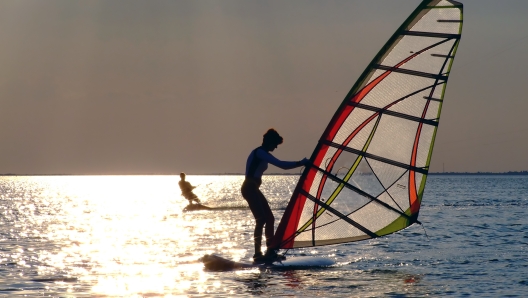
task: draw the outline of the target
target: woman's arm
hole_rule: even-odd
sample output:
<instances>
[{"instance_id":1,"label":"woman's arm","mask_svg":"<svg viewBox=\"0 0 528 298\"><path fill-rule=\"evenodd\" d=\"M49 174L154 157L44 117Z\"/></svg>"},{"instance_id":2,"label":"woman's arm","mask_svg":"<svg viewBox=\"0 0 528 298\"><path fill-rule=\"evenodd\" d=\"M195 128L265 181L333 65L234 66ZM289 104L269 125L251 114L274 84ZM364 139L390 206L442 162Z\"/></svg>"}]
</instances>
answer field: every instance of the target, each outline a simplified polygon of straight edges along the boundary
<instances>
[{"instance_id":1,"label":"woman's arm","mask_svg":"<svg viewBox=\"0 0 528 298\"><path fill-rule=\"evenodd\" d=\"M267 161L267 162L280 168L286 170L295 168L300 167L306 164L308 160L304 159L300 161L282 161L276 158L268 152L264 150L257 150L257 156L261 159Z\"/></svg>"}]
</instances>

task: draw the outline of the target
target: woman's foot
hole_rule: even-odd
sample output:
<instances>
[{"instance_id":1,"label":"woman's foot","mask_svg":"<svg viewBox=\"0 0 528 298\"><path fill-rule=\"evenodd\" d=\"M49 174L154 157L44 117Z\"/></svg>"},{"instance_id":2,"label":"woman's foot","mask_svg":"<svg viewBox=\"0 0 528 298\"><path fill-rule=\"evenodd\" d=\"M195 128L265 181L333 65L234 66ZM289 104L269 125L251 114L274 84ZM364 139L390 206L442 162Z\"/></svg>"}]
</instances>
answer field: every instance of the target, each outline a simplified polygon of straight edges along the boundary
<instances>
[{"instance_id":1,"label":"woman's foot","mask_svg":"<svg viewBox=\"0 0 528 298\"><path fill-rule=\"evenodd\" d=\"M283 255L277 253L278 250L272 249L268 249L265 254L264 257L270 260L275 261L281 261L286 259L287 258Z\"/></svg>"},{"instance_id":2,"label":"woman's foot","mask_svg":"<svg viewBox=\"0 0 528 298\"><path fill-rule=\"evenodd\" d=\"M266 262L266 260L262 252L258 252L253 255L253 263L256 264L262 264Z\"/></svg>"}]
</instances>

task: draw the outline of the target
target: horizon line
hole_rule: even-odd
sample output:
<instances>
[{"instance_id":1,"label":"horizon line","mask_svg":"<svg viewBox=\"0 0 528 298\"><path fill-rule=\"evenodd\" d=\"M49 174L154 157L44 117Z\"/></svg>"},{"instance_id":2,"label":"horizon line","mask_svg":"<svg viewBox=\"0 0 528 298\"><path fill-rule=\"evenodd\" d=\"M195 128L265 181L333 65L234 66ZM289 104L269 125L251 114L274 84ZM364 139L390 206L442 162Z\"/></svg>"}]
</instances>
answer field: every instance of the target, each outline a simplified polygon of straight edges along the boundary
<instances>
[{"instance_id":1,"label":"horizon line","mask_svg":"<svg viewBox=\"0 0 528 298\"><path fill-rule=\"evenodd\" d=\"M74 174L70 173L66 174L64 173L42 174L26 174L6 173L0 174L0 176L179 176L180 172L176 173L169 174L155 173L145 173L123 174ZM493 172L483 172L479 171L475 172L431 172L427 175L464 175L462 174L471 175L494 175L528 175L528 170L524 170L522 171ZM227 172L223 173L186 173L186 175L246 175L243 173L230 173ZM270 173L268 174L264 174L264 176L289 176L294 175L299 176L299 173Z\"/></svg>"}]
</instances>

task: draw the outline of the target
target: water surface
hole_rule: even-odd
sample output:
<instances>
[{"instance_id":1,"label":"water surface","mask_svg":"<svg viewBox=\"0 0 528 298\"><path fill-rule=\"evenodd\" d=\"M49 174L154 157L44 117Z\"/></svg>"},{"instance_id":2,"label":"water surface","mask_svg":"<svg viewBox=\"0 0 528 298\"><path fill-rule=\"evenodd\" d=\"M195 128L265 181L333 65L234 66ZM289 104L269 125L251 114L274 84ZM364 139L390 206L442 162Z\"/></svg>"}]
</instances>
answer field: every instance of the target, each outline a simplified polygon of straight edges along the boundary
<instances>
[{"instance_id":1,"label":"water surface","mask_svg":"<svg viewBox=\"0 0 528 298\"><path fill-rule=\"evenodd\" d=\"M426 228L415 225L403 231L386 237L361 242L289 251L290 255L315 255L333 258L338 263L332 268L289 271L247 270L228 272L206 272L198 259L206 253L214 253L237 260L248 261L253 253L252 242L253 219L239 191L243 176L190 176L186 179L199 187L194 190L205 204L226 209L221 211L181 212L186 204L177 186L179 176L33 176L0 178L0 296L111 297L231 296L235 295L348 297L487 296L523 296L528 290L528 221L526 211L528 204L528 176L429 176L419 218ZM278 220L281 216L299 176L265 176L262 189L270 201Z\"/></svg>"}]
</instances>

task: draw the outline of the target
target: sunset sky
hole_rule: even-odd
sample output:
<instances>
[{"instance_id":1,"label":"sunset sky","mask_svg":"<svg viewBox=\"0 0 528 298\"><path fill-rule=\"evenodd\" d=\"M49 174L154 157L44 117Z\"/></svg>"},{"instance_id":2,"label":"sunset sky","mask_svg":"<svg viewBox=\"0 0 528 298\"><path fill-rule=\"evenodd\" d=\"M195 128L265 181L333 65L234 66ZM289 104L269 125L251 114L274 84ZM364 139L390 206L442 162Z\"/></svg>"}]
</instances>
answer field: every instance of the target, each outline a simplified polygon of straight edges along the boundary
<instances>
[{"instance_id":1,"label":"sunset sky","mask_svg":"<svg viewBox=\"0 0 528 298\"><path fill-rule=\"evenodd\" d=\"M30 1L26 0L2 0L0 7L0 173L29 174L174 174L243 173L249 151L260 145L263 133L270 127L276 128L285 140L273 154L280 159L295 160L310 156L318 140L340 103L373 57L420 2L416 0L290 0L286 1L238 0L148 0L77 1L65 0ZM528 100L527 96L528 74L528 2L524 0L465 0L464 5L464 24L461 43L450 76L431 165L431 172L496 172L528 170ZM281 172L274 167L268 172Z\"/></svg>"}]
</instances>

